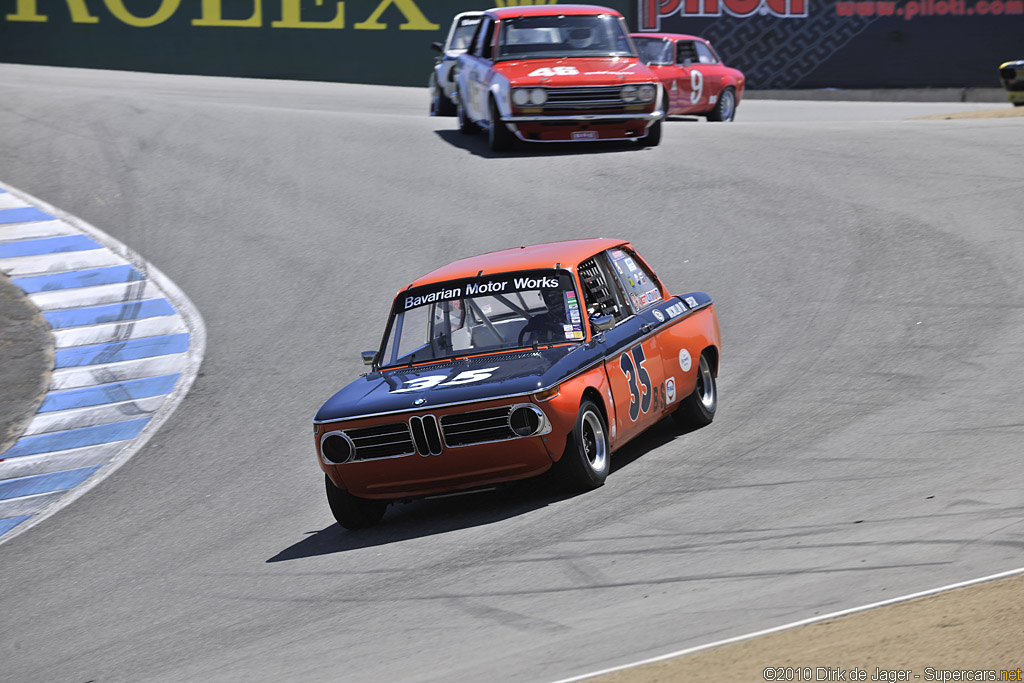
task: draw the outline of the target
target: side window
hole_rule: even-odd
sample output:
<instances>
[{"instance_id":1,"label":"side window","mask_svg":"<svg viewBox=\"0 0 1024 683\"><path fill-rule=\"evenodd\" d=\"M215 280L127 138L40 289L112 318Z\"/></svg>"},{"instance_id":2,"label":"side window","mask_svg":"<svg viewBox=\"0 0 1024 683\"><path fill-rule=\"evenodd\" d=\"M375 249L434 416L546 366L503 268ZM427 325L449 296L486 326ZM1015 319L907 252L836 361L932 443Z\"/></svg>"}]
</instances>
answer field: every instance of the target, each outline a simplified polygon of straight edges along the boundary
<instances>
[{"instance_id":1,"label":"side window","mask_svg":"<svg viewBox=\"0 0 1024 683\"><path fill-rule=\"evenodd\" d=\"M489 17L484 17L478 25L470 46L467 52L474 55L483 56L484 47L488 44L487 37L491 34L492 19Z\"/></svg>"},{"instance_id":2,"label":"side window","mask_svg":"<svg viewBox=\"0 0 1024 683\"><path fill-rule=\"evenodd\" d=\"M693 41L679 41L677 44L677 62L681 64L688 65L698 62L699 58L696 48Z\"/></svg>"},{"instance_id":3,"label":"side window","mask_svg":"<svg viewBox=\"0 0 1024 683\"><path fill-rule=\"evenodd\" d=\"M662 299L660 288L653 276L644 265L636 260L633 253L623 249L613 249L608 252L615 274L625 293L633 310L637 312L646 308Z\"/></svg>"},{"instance_id":4,"label":"side window","mask_svg":"<svg viewBox=\"0 0 1024 683\"><path fill-rule=\"evenodd\" d=\"M474 53L485 59L492 60L493 52L493 37L494 21L490 17L486 17L481 24L477 38L477 49Z\"/></svg>"},{"instance_id":5,"label":"side window","mask_svg":"<svg viewBox=\"0 0 1024 683\"><path fill-rule=\"evenodd\" d=\"M617 321L627 318L631 313L609 272L606 256L602 253L595 256L582 263L578 269L583 286L583 294L585 306L589 316L597 316L612 315Z\"/></svg>"},{"instance_id":6,"label":"side window","mask_svg":"<svg viewBox=\"0 0 1024 683\"><path fill-rule=\"evenodd\" d=\"M718 61L713 53L708 46L701 42L694 42L698 56L699 62L702 64L716 64Z\"/></svg>"}]
</instances>

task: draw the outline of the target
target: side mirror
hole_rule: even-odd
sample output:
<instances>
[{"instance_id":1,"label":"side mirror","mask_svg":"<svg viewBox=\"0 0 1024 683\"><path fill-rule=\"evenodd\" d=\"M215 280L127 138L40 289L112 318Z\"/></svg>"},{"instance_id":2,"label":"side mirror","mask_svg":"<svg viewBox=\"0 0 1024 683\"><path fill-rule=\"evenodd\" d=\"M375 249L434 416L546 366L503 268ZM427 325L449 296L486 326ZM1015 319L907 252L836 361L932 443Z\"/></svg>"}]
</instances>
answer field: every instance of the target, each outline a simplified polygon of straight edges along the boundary
<instances>
[{"instance_id":1,"label":"side mirror","mask_svg":"<svg viewBox=\"0 0 1024 683\"><path fill-rule=\"evenodd\" d=\"M441 42L437 41L431 43L431 49L432 49L438 52L444 52L443 45Z\"/></svg>"},{"instance_id":2,"label":"side mirror","mask_svg":"<svg viewBox=\"0 0 1024 683\"><path fill-rule=\"evenodd\" d=\"M361 352L361 356L363 361L365 365L373 365L377 360L378 351L373 350Z\"/></svg>"},{"instance_id":3,"label":"side mirror","mask_svg":"<svg viewBox=\"0 0 1024 683\"><path fill-rule=\"evenodd\" d=\"M615 325L615 318L611 315L591 316L590 321L591 325L596 332L604 332L612 329Z\"/></svg>"}]
</instances>

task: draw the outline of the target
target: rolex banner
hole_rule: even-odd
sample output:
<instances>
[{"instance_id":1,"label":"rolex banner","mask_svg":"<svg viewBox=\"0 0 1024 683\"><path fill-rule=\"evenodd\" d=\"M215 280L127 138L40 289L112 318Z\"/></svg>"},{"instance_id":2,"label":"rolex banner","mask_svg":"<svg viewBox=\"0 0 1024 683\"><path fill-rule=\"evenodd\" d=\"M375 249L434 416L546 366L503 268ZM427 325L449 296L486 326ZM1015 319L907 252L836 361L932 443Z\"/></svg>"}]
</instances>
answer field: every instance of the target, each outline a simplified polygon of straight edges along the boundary
<instances>
[{"instance_id":1,"label":"rolex banner","mask_svg":"<svg viewBox=\"0 0 1024 683\"><path fill-rule=\"evenodd\" d=\"M159 72L426 86L434 60L430 42L444 40L453 16L464 11L534 3L452 0L0 0L0 62ZM623 12L632 31L693 33L711 40L727 64L745 70L750 88L999 87L998 64L1024 57L1024 0L615 0L598 2Z\"/></svg>"}]
</instances>

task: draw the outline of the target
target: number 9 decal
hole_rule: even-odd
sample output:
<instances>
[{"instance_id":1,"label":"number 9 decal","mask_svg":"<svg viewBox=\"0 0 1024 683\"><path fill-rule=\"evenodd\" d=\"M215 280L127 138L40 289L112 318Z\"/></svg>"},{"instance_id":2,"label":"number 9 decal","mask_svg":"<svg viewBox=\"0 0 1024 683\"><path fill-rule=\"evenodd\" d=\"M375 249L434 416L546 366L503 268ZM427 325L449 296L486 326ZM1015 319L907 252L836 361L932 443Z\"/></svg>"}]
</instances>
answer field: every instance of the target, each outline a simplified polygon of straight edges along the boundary
<instances>
[{"instance_id":1,"label":"number 9 decal","mask_svg":"<svg viewBox=\"0 0 1024 683\"><path fill-rule=\"evenodd\" d=\"M696 69L691 69L690 73L691 83L691 91L690 98L691 104L696 104L701 100L703 92L703 84L704 78L702 72Z\"/></svg>"}]
</instances>

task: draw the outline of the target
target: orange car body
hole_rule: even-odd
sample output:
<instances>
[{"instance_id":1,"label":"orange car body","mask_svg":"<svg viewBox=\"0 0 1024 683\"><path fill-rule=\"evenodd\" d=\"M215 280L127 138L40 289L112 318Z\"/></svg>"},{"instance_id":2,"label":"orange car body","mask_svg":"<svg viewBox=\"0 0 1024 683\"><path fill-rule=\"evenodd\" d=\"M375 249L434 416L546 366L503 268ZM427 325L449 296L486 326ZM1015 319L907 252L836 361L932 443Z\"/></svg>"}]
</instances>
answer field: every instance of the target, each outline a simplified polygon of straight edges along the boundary
<instances>
[{"instance_id":1,"label":"orange car body","mask_svg":"<svg viewBox=\"0 0 1024 683\"><path fill-rule=\"evenodd\" d=\"M419 278L397 294L385 338L369 372L326 401L313 421L318 463L335 487L359 498L385 500L407 499L475 489L540 475L562 458L585 399L600 407L612 452L673 411L697 387L698 359L705 356L716 375L720 356L720 331L712 300L700 291L674 297L627 241L612 239L587 239L510 249L456 261ZM568 302L563 334L557 327L555 340L523 342L523 320L500 302L526 309L533 290L510 291L515 286L557 281L560 300ZM411 351L391 342L402 322L422 313L432 326L448 321L432 352L429 341ZM486 346L454 351L460 332L466 340L489 329L508 342L490 351ZM537 428L523 427L515 432L518 418L537 419ZM496 299L466 297L467 293L496 290ZM441 355L420 363L416 354ZM451 320L462 311L462 331ZM474 310L490 319L479 324ZM604 320L604 331L596 329L595 320Z\"/></svg>"}]
</instances>

